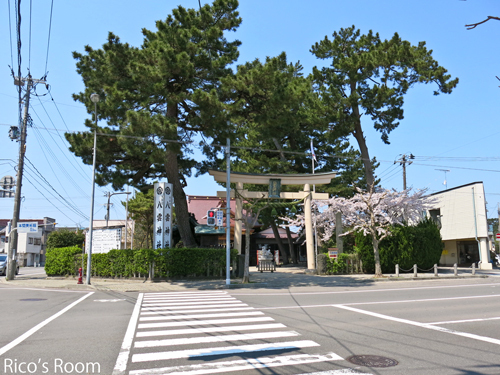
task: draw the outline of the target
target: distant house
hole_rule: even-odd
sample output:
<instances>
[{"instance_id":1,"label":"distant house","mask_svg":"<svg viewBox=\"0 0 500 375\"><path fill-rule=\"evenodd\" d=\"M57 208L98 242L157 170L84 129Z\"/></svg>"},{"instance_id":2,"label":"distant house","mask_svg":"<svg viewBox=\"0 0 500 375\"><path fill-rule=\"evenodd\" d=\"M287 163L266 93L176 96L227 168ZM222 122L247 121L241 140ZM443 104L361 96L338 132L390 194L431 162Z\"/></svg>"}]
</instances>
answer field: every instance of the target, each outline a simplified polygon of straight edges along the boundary
<instances>
[{"instance_id":1,"label":"distant house","mask_svg":"<svg viewBox=\"0 0 500 375\"><path fill-rule=\"evenodd\" d=\"M451 266L456 263L460 266L469 267L473 263L479 263L480 269L491 269L489 250L490 248L488 232L486 205L483 182L476 182L453 188L429 195L437 200L428 212L429 216L439 224L444 247L440 261L440 265Z\"/></svg>"},{"instance_id":2,"label":"distant house","mask_svg":"<svg viewBox=\"0 0 500 375\"><path fill-rule=\"evenodd\" d=\"M226 217L224 212L224 227L207 226L207 211L213 209L222 209L226 207L226 199L215 196L195 196L191 195L187 197L188 203L188 210L194 217L198 224L195 228L195 234L199 241L200 246L209 248L226 246L226 226L225 228ZM278 250L277 240L274 235L271 228L262 231L258 231L262 225L257 223L252 230L250 245L250 265L255 265L257 258L257 250L262 248L264 245L268 245L270 250ZM235 199L231 199L230 204L230 235L231 247L234 247L234 235L235 213L236 204ZM279 228L280 240L288 249L288 240L285 229ZM243 244L245 243L245 228L243 225ZM297 234L293 233L292 238L295 242L298 236ZM301 246L294 244L297 252ZM243 245L242 250L243 255L245 251Z\"/></svg>"},{"instance_id":3,"label":"distant house","mask_svg":"<svg viewBox=\"0 0 500 375\"><path fill-rule=\"evenodd\" d=\"M55 219L47 217L42 218L44 219L25 219L19 220L19 223L26 222L38 222L38 231L31 233L19 233L18 238L17 258L19 266L31 266L45 264L46 248L47 240L50 233L55 230ZM8 253L8 239L7 226L11 219L0 219L0 253Z\"/></svg>"},{"instance_id":4,"label":"distant house","mask_svg":"<svg viewBox=\"0 0 500 375\"><path fill-rule=\"evenodd\" d=\"M188 195L187 198L189 213L193 215L198 224L195 228L195 234L199 241L199 246L210 248L226 246L226 215L224 210L224 227L207 226L207 211L213 209L221 209L226 208L226 200L215 196L206 196ZM235 208L236 206L235 199L230 199L230 235L231 247L234 247L234 226Z\"/></svg>"}]
</instances>

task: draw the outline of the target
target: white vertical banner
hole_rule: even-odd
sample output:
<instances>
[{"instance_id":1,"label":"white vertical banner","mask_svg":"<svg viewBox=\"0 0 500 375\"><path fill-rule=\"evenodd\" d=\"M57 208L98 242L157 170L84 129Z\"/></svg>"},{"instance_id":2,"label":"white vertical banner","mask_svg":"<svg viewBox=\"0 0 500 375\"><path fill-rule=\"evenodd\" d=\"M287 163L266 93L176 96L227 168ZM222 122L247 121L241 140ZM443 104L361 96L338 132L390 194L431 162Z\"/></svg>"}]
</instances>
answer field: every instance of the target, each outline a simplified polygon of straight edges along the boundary
<instances>
[{"instance_id":1,"label":"white vertical banner","mask_svg":"<svg viewBox=\"0 0 500 375\"><path fill-rule=\"evenodd\" d=\"M172 196L172 184L161 182L154 184L155 209L154 210L154 247L158 249L161 248L170 248L172 243L172 224L171 226L173 197Z\"/></svg>"}]
</instances>

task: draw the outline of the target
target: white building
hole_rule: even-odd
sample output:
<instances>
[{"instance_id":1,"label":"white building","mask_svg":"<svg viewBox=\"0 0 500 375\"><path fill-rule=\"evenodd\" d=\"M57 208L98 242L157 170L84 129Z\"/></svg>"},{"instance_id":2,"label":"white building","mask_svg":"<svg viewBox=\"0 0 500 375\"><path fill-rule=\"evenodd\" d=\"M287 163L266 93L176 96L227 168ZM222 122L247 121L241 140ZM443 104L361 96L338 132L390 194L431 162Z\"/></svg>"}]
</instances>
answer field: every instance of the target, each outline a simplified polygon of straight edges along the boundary
<instances>
[{"instance_id":1,"label":"white building","mask_svg":"<svg viewBox=\"0 0 500 375\"><path fill-rule=\"evenodd\" d=\"M450 266L456 263L460 266L467 267L474 263L478 263L480 269L492 269L489 252L490 247L488 233L486 205L483 182L476 182L453 188L429 195L437 200L429 212L430 217L440 224L440 231L444 246L439 265Z\"/></svg>"},{"instance_id":2,"label":"white building","mask_svg":"<svg viewBox=\"0 0 500 375\"><path fill-rule=\"evenodd\" d=\"M38 222L38 232L22 233L18 233L17 259L19 266L31 266L44 264L45 260L47 239L50 233L55 230L55 219L47 217L42 218L44 219L25 219L19 220L19 223L28 222ZM8 253L8 240L7 225L10 220L4 219L0 219L0 227L4 227L0 231L0 253Z\"/></svg>"}]
</instances>

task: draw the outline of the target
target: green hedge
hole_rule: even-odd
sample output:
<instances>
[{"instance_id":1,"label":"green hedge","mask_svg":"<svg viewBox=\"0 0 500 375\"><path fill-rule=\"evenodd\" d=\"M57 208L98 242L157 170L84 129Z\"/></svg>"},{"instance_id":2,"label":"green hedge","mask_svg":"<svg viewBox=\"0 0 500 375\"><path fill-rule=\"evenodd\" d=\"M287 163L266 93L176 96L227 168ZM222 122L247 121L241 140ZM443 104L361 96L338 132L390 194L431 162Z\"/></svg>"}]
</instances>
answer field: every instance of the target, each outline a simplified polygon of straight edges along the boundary
<instances>
[{"instance_id":1,"label":"green hedge","mask_svg":"<svg viewBox=\"0 0 500 375\"><path fill-rule=\"evenodd\" d=\"M82 249L77 246L70 246L72 247L52 248L47 249L45 267L46 276L74 275L77 271L75 264L75 256L79 253L81 258Z\"/></svg>"},{"instance_id":2,"label":"green hedge","mask_svg":"<svg viewBox=\"0 0 500 375\"><path fill-rule=\"evenodd\" d=\"M159 278L200 277L221 277L225 275L226 263L226 249L186 248L178 249L164 249L112 250L107 253L99 254L92 254L92 276L105 277L135 277L148 276L150 264L154 263L154 277ZM83 274L86 274L87 255L82 258L81 250L70 252L63 249L51 249L52 255L49 259L49 251L47 255L47 259L45 268L48 276L55 276L76 275L79 267L83 267ZM235 263L238 253L234 248L231 252L231 264Z\"/></svg>"},{"instance_id":3,"label":"green hedge","mask_svg":"<svg viewBox=\"0 0 500 375\"><path fill-rule=\"evenodd\" d=\"M397 226L393 228L391 236L384 239L379 245L380 260L383 273L394 273L396 263L404 270L411 269L415 263L421 270L428 270L438 263L443 249L443 245L439 230L436 224L431 219L425 219L415 226ZM371 238L358 233L356 236L356 245L357 251L362 258L364 272L374 273L375 267L373 248Z\"/></svg>"}]
</instances>

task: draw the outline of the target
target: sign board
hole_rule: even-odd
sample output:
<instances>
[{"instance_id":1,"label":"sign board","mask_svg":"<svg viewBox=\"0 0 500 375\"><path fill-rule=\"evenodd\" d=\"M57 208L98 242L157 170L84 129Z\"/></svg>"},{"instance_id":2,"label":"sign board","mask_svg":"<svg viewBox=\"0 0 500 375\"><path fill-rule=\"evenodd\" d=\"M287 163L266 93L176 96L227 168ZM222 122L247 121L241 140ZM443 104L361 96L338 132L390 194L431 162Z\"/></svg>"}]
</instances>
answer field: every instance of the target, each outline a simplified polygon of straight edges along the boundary
<instances>
[{"instance_id":1,"label":"sign board","mask_svg":"<svg viewBox=\"0 0 500 375\"><path fill-rule=\"evenodd\" d=\"M216 226L220 227L224 226L223 220L224 216L224 214L223 210L218 209L216 213Z\"/></svg>"},{"instance_id":2,"label":"sign board","mask_svg":"<svg viewBox=\"0 0 500 375\"><path fill-rule=\"evenodd\" d=\"M173 200L172 191L173 187L172 184L163 182L159 183L155 183L154 186L155 207L154 212L154 243L156 249L170 248L172 243L172 208Z\"/></svg>"},{"instance_id":3,"label":"sign board","mask_svg":"<svg viewBox=\"0 0 500 375\"><path fill-rule=\"evenodd\" d=\"M18 233L29 233L38 232L38 222L18 222L17 229Z\"/></svg>"},{"instance_id":4,"label":"sign board","mask_svg":"<svg viewBox=\"0 0 500 375\"><path fill-rule=\"evenodd\" d=\"M329 250L328 253L330 258L337 259L338 255L338 251L336 250Z\"/></svg>"},{"instance_id":5,"label":"sign board","mask_svg":"<svg viewBox=\"0 0 500 375\"><path fill-rule=\"evenodd\" d=\"M269 198L280 198L281 188L281 179L270 179L269 182L268 194Z\"/></svg>"},{"instance_id":6,"label":"sign board","mask_svg":"<svg viewBox=\"0 0 500 375\"><path fill-rule=\"evenodd\" d=\"M111 250L116 249L121 249L121 244L122 228L113 228L111 229L94 229L92 239L92 253L107 253ZM87 255L89 250L88 248L90 243L90 232L87 232L86 235L85 248Z\"/></svg>"},{"instance_id":7,"label":"sign board","mask_svg":"<svg viewBox=\"0 0 500 375\"><path fill-rule=\"evenodd\" d=\"M499 241L500 241L500 233L497 233L496 236L496 240Z\"/></svg>"}]
</instances>

